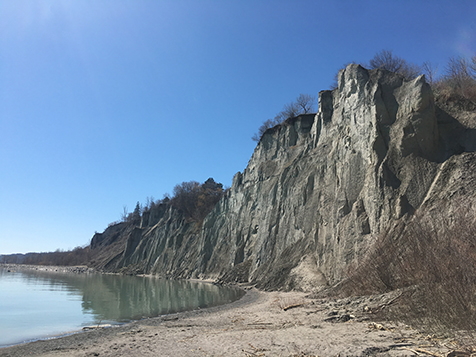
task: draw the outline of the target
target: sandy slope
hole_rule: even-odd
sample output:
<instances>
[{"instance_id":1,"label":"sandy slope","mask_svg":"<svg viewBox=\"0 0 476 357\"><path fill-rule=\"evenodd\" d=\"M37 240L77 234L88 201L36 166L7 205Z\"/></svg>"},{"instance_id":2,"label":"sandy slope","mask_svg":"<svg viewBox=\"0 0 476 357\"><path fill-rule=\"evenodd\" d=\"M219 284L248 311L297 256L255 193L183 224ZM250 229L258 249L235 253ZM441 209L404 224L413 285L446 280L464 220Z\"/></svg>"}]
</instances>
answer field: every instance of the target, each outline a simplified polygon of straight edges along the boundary
<instances>
[{"instance_id":1,"label":"sandy slope","mask_svg":"<svg viewBox=\"0 0 476 357\"><path fill-rule=\"evenodd\" d=\"M229 305L198 311L176 314L158 318L143 320L119 327L94 330L61 338L0 349L0 356L226 356L396 356L431 355L426 352L444 357L453 347L449 341L429 339L404 325L398 326L373 324L370 311L377 306L388 303L392 299L391 295L378 297L341 300L316 300L306 299L303 293L262 292L251 288L242 299ZM300 305L285 310L290 305Z\"/></svg>"}]
</instances>

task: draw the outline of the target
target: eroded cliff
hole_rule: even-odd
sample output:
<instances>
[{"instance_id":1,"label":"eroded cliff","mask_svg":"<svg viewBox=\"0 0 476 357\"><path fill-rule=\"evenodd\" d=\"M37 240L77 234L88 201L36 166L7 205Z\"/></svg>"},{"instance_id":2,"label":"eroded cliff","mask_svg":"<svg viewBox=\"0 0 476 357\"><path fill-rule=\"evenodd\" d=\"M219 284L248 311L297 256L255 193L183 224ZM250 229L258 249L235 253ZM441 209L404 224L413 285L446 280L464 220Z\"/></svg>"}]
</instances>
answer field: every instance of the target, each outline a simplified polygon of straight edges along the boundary
<instances>
[{"instance_id":1,"label":"eroded cliff","mask_svg":"<svg viewBox=\"0 0 476 357\"><path fill-rule=\"evenodd\" d=\"M92 250L103 251L106 246L115 246L114 254L97 260L96 265L107 270L119 271L148 272L175 277L211 278L226 281L247 281L267 289L296 289L311 290L337 282L343 277L349 264L358 262L366 253L378 234L392 225L395 221L412 214L423 205L430 205L449 198L455 184L444 181L458 174L473 177L473 170L465 169L463 162L472 162L475 155L462 153L475 151L476 135L471 125L474 113L466 114L465 120L459 120L436 105L431 88L422 76L408 82L398 75L382 70L369 71L358 65L350 65L339 73L338 89L319 93L319 113L290 119L264 133L244 171L235 175L232 187L201 223L187 221L180 212L171 207L157 207L142 219L141 226L125 230L112 227L93 239Z\"/></svg>"}]
</instances>

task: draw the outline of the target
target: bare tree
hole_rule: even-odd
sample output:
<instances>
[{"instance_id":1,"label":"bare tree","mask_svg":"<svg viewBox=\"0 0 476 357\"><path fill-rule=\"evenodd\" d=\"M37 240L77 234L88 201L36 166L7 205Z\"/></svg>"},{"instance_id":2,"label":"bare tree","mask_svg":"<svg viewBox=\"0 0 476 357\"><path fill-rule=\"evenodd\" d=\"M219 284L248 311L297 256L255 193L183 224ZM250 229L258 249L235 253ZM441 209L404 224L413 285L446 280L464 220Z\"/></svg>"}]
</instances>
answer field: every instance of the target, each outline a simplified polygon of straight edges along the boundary
<instances>
[{"instance_id":1,"label":"bare tree","mask_svg":"<svg viewBox=\"0 0 476 357\"><path fill-rule=\"evenodd\" d=\"M475 102L476 100L476 56L469 60L463 57L454 57L450 58L445 68L445 73L439 84L440 95L444 98L448 99L451 98L463 98ZM474 107L471 104L467 109Z\"/></svg>"},{"instance_id":2,"label":"bare tree","mask_svg":"<svg viewBox=\"0 0 476 357\"><path fill-rule=\"evenodd\" d=\"M284 120L298 116L300 113L300 109L296 102L291 102L285 105L283 111L279 114L281 114L280 117Z\"/></svg>"},{"instance_id":3,"label":"bare tree","mask_svg":"<svg viewBox=\"0 0 476 357\"><path fill-rule=\"evenodd\" d=\"M122 222L126 222L128 219L129 215L128 211L127 206L124 205L123 207L123 211L121 215L121 220Z\"/></svg>"},{"instance_id":4,"label":"bare tree","mask_svg":"<svg viewBox=\"0 0 476 357\"><path fill-rule=\"evenodd\" d=\"M258 142L266 130L280 124L281 121L277 118L279 117L275 117L274 119L268 119L259 127L258 132L259 133L255 133L252 137L252 140Z\"/></svg>"},{"instance_id":5,"label":"bare tree","mask_svg":"<svg viewBox=\"0 0 476 357\"><path fill-rule=\"evenodd\" d=\"M258 142L266 130L280 124L287 119L296 117L301 114L305 114L313 112L315 109L316 97L308 94L300 94L295 101L289 103L284 106L283 110L276 115L274 119L268 119L259 127L258 132L252 136L252 140Z\"/></svg>"},{"instance_id":6,"label":"bare tree","mask_svg":"<svg viewBox=\"0 0 476 357\"><path fill-rule=\"evenodd\" d=\"M146 198L146 202L145 204L142 208L143 212L152 210L158 203L159 202L155 200L153 196L152 196Z\"/></svg>"},{"instance_id":7,"label":"bare tree","mask_svg":"<svg viewBox=\"0 0 476 357\"><path fill-rule=\"evenodd\" d=\"M304 114L314 112L315 108L316 96L311 95L307 94L300 94L296 100L295 105L299 108L300 112L300 114Z\"/></svg>"},{"instance_id":8,"label":"bare tree","mask_svg":"<svg viewBox=\"0 0 476 357\"><path fill-rule=\"evenodd\" d=\"M472 73L476 73L476 55L472 57L471 62L471 70L474 72Z\"/></svg>"},{"instance_id":9,"label":"bare tree","mask_svg":"<svg viewBox=\"0 0 476 357\"><path fill-rule=\"evenodd\" d=\"M406 61L398 56L395 56L391 50L382 50L375 54L373 58L369 62L369 68L372 69L380 68L388 70L392 72L396 72L397 73L401 70L404 65Z\"/></svg>"},{"instance_id":10,"label":"bare tree","mask_svg":"<svg viewBox=\"0 0 476 357\"><path fill-rule=\"evenodd\" d=\"M376 54L369 62L368 68L373 69L379 68L384 69L400 74L409 80L411 80L419 76L421 72L420 66L407 62L406 60L399 57L393 54L392 50L382 50Z\"/></svg>"},{"instance_id":11,"label":"bare tree","mask_svg":"<svg viewBox=\"0 0 476 357\"><path fill-rule=\"evenodd\" d=\"M453 79L459 82L463 82L469 79L475 79L476 77L473 68L475 64L475 58L473 57L471 64L465 57L452 57L448 62L446 69L446 77Z\"/></svg>"},{"instance_id":12,"label":"bare tree","mask_svg":"<svg viewBox=\"0 0 476 357\"><path fill-rule=\"evenodd\" d=\"M425 62L424 62L422 66L422 70L425 75L426 79L431 86L432 84L432 86L436 83L437 79L438 66L433 65L431 62L427 61Z\"/></svg>"}]
</instances>

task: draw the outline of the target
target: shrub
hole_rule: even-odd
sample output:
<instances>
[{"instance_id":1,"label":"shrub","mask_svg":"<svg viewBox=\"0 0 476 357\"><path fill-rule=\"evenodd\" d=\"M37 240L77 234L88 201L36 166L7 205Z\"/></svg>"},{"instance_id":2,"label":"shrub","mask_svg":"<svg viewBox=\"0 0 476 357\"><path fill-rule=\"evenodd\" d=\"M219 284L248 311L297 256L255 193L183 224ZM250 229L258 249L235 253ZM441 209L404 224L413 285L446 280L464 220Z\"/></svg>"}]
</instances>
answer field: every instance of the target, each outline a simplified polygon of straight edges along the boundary
<instances>
[{"instance_id":1,"label":"shrub","mask_svg":"<svg viewBox=\"0 0 476 357\"><path fill-rule=\"evenodd\" d=\"M465 100L476 101L476 55L470 61L462 57L454 57L449 60L445 70L445 74L434 84L436 95L445 100L458 100L462 99Z\"/></svg>"},{"instance_id":2,"label":"shrub","mask_svg":"<svg viewBox=\"0 0 476 357\"><path fill-rule=\"evenodd\" d=\"M399 304L387 310L384 316L393 319L403 319L408 322L429 327L434 332L446 331L450 328L472 330L476 328L476 222L468 203L457 202L460 206L449 215L447 207L417 214L407 222L403 222L378 237L370 253L361 264L351 269L347 279L341 284L333 289L332 293L343 296L382 293L397 289L405 289Z\"/></svg>"}]
</instances>

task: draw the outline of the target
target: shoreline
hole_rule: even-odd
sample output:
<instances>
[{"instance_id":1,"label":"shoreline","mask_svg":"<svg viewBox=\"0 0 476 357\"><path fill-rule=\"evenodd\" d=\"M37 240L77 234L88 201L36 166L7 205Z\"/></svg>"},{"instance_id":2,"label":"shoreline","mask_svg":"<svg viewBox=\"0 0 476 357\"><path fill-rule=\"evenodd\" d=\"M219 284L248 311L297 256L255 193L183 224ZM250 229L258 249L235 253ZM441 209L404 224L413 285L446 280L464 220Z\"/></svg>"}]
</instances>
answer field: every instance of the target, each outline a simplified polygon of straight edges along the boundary
<instances>
[{"instance_id":1,"label":"shoreline","mask_svg":"<svg viewBox=\"0 0 476 357\"><path fill-rule=\"evenodd\" d=\"M95 273L104 274L99 272L93 268L89 268L89 267L85 265L71 266L62 266L38 265L20 264L0 263L0 268L3 268L13 272L17 270L28 270L43 271L51 273L65 273L82 274Z\"/></svg>"},{"instance_id":2,"label":"shoreline","mask_svg":"<svg viewBox=\"0 0 476 357\"><path fill-rule=\"evenodd\" d=\"M181 312L187 312L186 310L176 312L163 312L159 315L153 315L149 317L144 316L139 320L132 318L126 321L104 320L106 323L95 325L93 320L90 325L74 326L68 329L62 331L58 330L53 333L27 336L22 340L0 345L0 350L7 348L19 346L40 341L41 342L58 339L90 330L109 328L117 328L141 320L154 318L158 318ZM102 272L86 266L62 266L42 265L22 264L0 263L0 269L6 274L22 273L37 274L48 274L48 276L62 275L67 276L82 275L86 274L122 276L125 274L116 273ZM244 288L233 285L224 287L240 291L235 297L236 301L241 299L245 293ZM151 274L140 274L135 276L139 278L148 278L164 280L171 280ZM217 285L217 283L211 280L187 279L189 281L205 284ZM211 308L229 304L229 302L221 302ZM189 311L201 310L199 307Z\"/></svg>"},{"instance_id":3,"label":"shoreline","mask_svg":"<svg viewBox=\"0 0 476 357\"><path fill-rule=\"evenodd\" d=\"M203 314L211 314L230 309L235 309L254 302L257 298L259 294L249 292L246 288L240 287L246 293L239 299L230 303L206 308L180 312L123 323L115 325L101 326L89 329L85 328L78 330L66 332L55 336L45 338L41 338L14 344L8 346L0 347L0 357L7 356L11 357L16 356L32 355L41 356L48 356L51 351L67 349L71 349L74 344L82 345L82 340L83 342L100 339L105 339L111 336L116 336L132 330L138 326L150 326L159 325L164 322L173 321L196 317Z\"/></svg>"},{"instance_id":4,"label":"shoreline","mask_svg":"<svg viewBox=\"0 0 476 357\"><path fill-rule=\"evenodd\" d=\"M241 284L246 293L242 298L232 303L204 309L178 313L140 320L115 327L94 329L52 339L31 342L0 349L0 357L14 357L27 355L49 357L60 356L245 356L414 356L419 350L429 352L436 356L445 356L452 350L450 341L427 336L405 325L373 321L371 314L365 312L369 306L383 305L395 297L391 293L377 296L341 299L311 299L301 292L266 292Z\"/></svg>"}]
</instances>

